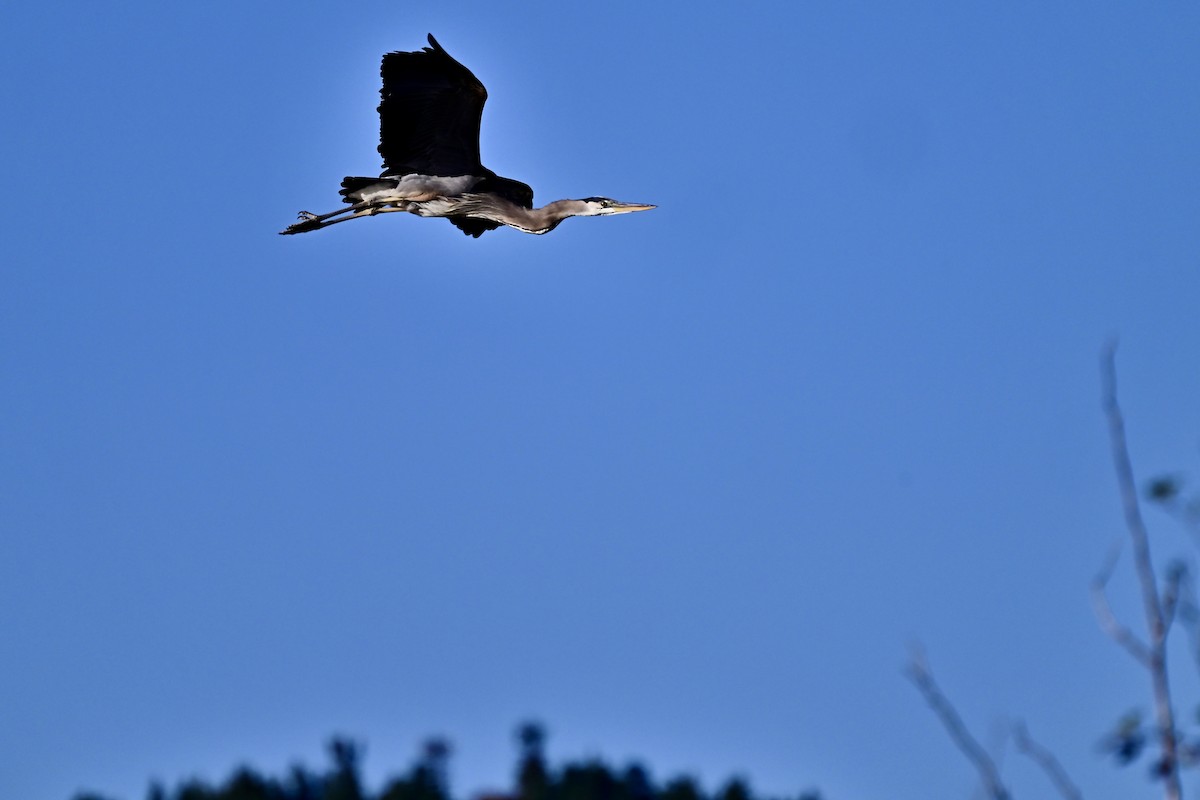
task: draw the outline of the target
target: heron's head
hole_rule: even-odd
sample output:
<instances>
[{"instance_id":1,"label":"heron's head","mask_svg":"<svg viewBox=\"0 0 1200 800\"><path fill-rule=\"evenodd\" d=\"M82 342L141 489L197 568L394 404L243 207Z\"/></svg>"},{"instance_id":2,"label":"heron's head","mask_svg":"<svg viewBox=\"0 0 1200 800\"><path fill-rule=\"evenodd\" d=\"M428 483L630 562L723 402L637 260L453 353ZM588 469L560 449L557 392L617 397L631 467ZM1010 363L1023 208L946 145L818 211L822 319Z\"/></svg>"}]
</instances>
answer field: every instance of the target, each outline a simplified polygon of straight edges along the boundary
<instances>
[{"instance_id":1,"label":"heron's head","mask_svg":"<svg viewBox=\"0 0 1200 800\"><path fill-rule=\"evenodd\" d=\"M577 216L596 216L621 214L654 209L655 205L647 204L627 203L601 197L590 197L576 202L581 204L575 214Z\"/></svg>"}]
</instances>

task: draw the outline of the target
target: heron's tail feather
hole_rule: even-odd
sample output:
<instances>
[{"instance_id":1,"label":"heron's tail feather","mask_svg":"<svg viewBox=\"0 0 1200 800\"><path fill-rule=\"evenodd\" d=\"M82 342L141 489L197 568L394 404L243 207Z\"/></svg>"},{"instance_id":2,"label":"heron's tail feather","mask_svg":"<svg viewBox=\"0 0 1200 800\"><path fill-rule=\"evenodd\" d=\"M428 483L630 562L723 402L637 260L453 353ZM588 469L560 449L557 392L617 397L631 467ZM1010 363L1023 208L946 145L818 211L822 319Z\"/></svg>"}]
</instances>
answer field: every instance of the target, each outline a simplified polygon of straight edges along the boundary
<instances>
[{"instance_id":1,"label":"heron's tail feather","mask_svg":"<svg viewBox=\"0 0 1200 800\"><path fill-rule=\"evenodd\" d=\"M361 196L356 197L352 195L374 185L395 186L397 181L393 179L374 177L362 177L348 176L343 179L339 193L342 197L344 202L352 204L361 201Z\"/></svg>"}]
</instances>

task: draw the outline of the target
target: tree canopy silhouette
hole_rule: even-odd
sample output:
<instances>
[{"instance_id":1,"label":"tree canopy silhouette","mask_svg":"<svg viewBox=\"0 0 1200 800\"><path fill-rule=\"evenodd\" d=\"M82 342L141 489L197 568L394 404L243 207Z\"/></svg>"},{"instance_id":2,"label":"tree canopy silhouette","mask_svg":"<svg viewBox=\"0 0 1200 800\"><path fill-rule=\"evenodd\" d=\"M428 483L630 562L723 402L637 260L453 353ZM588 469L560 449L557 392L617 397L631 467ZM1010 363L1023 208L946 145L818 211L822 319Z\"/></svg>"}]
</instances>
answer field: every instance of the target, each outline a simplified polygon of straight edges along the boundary
<instances>
[{"instance_id":1,"label":"tree canopy silhouette","mask_svg":"<svg viewBox=\"0 0 1200 800\"><path fill-rule=\"evenodd\" d=\"M407 772L387 780L377 794L364 787L360 772L364 749L360 742L337 736L326 745L331 765L323 772L310 771L307 767L295 765L282 777L263 776L247 766L238 766L224 782L214 787L196 779L186 780L171 790L156 782L147 789L146 800L454 800L449 791L448 768L452 749L448 741L440 737L427 740ZM569 761L553 769L545 757L546 732L541 725L528 721L516 729L518 756L512 793L480 795L474 800L821 800L814 790L786 798L771 798L755 795L746 779L734 777L709 795L692 777L680 776L658 785L647 768L636 762L618 770L597 759ZM78 793L72 800L115 800L107 796L90 792Z\"/></svg>"}]
</instances>

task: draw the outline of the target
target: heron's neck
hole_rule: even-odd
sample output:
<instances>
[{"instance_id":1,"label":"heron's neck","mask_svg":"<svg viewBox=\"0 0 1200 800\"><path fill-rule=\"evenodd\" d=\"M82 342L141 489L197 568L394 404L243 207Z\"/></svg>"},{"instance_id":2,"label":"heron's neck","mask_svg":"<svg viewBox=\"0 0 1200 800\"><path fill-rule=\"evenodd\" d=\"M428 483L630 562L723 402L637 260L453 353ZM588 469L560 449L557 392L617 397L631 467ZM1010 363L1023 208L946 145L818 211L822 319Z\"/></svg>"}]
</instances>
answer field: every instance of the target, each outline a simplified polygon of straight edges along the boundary
<instances>
[{"instance_id":1,"label":"heron's neck","mask_svg":"<svg viewBox=\"0 0 1200 800\"><path fill-rule=\"evenodd\" d=\"M581 213L587 206L580 200L558 200L551 202L540 208L526 208L497 197L490 207L471 211L473 216L479 216L535 234L543 234L552 230L564 219Z\"/></svg>"}]
</instances>

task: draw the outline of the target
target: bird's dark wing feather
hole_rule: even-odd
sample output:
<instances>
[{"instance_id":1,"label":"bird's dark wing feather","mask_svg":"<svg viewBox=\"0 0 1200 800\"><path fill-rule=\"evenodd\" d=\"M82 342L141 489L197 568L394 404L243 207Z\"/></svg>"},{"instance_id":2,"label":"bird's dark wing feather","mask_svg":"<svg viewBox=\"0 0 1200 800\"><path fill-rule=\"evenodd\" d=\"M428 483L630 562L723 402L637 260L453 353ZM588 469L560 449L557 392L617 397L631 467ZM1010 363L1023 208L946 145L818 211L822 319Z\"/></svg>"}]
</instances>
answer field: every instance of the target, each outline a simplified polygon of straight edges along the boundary
<instances>
[{"instance_id":1,"label":"bird's dark wing feather","mask_svg":"<svg viewBox=\"0 0 1200 800\"><path fill-rule=\"evenodd\" d=\"M478 238L485 232L499 228L501 224L490 220L479 218L463 216L452 217L446 217L452 224L468 235Z\"/></svg>"},{"instance_id":2,"label":"bird's dark wing feather","mask_svg":"<svg viewBox=\"0 0 1200 800\"><path fill-rule=\"evenodd\" d=\"M479 152L479 135L482 112L487 96L484 86L467 68L454 59L429 35L430 46L418 52L391 52L383 57L381 69L382 81L380 113L381 131L379 152L383 158L384 175L416 173L437 176L484 175Z\"/></svg>"},{"instance_id":3,"label":"bird's dark wing feather","mask_svg":"<svg viewBox=\"0 0 1200 800\"><path fill-rule=\"evenodd\" d=\"M486 171L486 177L474 186L470 191L473 193L498 195L517 205L527 208L533 208L533 190L529 185L516 180L495 175L491 171Z\"/></svg>"},{"instance_id":4,"label":"bird's dark wing feather","mask_svg":"<svg viewBox=\"0 0 1200 800\"><path fill-rule=\"evenodd\" d=\"M472 188L471 193L499 195L513 203L528 208L532 208L533 200L533 191L531 187L519 181L498 176L485 169L486 177ZM447 219L466 234L477 238L485 232L501 227L501 223L479 217L461 216L452 216Z\"/></svg>"}]
</instances>

